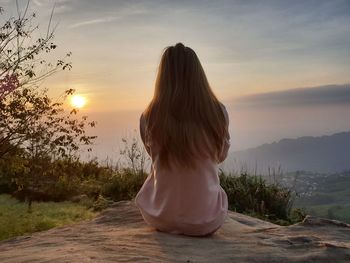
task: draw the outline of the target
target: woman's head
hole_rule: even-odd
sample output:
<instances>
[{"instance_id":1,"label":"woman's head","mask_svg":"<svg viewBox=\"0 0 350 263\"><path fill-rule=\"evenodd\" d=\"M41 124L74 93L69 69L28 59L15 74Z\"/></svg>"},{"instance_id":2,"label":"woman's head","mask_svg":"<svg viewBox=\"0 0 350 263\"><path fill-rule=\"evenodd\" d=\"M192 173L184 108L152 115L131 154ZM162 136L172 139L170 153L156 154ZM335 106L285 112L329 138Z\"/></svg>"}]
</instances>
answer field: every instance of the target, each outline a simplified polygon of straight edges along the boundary
<instances>
[{"instance_id":1,"label":"woman's head","mask_svg":"<svg viewBox=\"0 0 350 263\"><path fill-rule=\"evenodd\" d=\"M184 166L191 167L192 162L198 152L203 153L202 147L204 134L208 137L210 145L207 145L207 149L213 149L210 154L212 158L217 158L220 151L227 132L224 113L222 111L220 103L212 91L202 66L195 52L190 48L185 46L181 43L177 43L176 45L165 48L159 66L155 85L155 89L153 99L144 113L147 122L146 131L149 140L156 142L160 148L160 159L161 165L168 166L170 157Z\"/></svg>"}]
</instances>

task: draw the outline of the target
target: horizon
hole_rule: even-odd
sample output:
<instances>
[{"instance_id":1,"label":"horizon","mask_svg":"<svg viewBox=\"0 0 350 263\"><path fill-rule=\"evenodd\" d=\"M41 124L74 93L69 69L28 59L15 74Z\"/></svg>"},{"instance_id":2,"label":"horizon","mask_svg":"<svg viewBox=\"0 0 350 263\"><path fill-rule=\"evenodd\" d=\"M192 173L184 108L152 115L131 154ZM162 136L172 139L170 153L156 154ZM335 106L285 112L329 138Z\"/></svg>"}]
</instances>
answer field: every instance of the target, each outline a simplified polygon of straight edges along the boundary
<instances>
[{"instance_id":1,"label":"horizon","mask_svg":"<svg viewBox=\"0 0 350 263\"><path fill-rule=\"evenodd\" d=\"M203 66L214 93L226 106L230 116L231 152L246 149L286 138L327 135L350 130L350 119L347 115L350 109L350 33L350 3L346 1L267 1L263 3L259 1L217 1L213 3L209 1L129 1L35 0L30 2L30 11L36 11L40 31L45 31L53 7L55 6L52 24L57 26L54 42L58 45L57 55L72 51L72 71L58 72L43 83L54 97L71 87L87 100L81 112L98 123L94 131L98 137L93 154L102 159L115 153L122 137L128 136L138 129L138 118L152 97L157 68L162 51L166 46L181 42L195 50ZM3 18L17 14L15 1L1 0L0 4L4 9ZM18 1L21 11L27 1Z\"/></svg>"}]
</instances>

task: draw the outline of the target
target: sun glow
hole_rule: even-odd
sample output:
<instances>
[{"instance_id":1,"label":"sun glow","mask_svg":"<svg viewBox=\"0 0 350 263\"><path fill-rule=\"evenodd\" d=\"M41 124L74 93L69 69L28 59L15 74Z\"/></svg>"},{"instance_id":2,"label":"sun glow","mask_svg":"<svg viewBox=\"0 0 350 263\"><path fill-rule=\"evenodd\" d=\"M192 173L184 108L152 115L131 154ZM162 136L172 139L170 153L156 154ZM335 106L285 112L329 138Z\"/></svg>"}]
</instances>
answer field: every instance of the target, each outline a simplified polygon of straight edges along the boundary
<instances>
[{"instance_id":1,"label":"sun glow","mask_svg":"<svg viewBox=\"0 0 350 263\"><path fill-rule=\"evenodd\" d=\"M75 108L83 108L86 104L86 98L80 95L74 95L73 97L72 95L71 101L71 105Z\"/></svg>"}]
</instances>

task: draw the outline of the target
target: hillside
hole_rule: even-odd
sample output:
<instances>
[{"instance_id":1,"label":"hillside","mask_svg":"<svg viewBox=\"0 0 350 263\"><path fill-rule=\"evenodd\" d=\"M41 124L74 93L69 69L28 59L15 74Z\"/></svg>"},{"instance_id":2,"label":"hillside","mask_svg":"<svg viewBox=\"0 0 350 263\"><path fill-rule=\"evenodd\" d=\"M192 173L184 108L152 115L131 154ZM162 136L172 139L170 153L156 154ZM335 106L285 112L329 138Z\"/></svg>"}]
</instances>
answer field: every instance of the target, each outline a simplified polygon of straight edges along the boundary
<instances>
[{"instance_id":1,"label":"hillside","mask_svg":"<svg viewBox=\"0 0 350 263\"><path fill-rule=\"evenodd\" d=\"M277 142L262 145L258 147L231 153L225 163L228 169L247 167L251 172L257 167L258 173L268 173L268 167L276 168L281 167L283 171L287 172L300 171L300 170L324 173L330 173L341 172L346 170L350 170L350 132L343 132L328 136L314 137L308 136L295 139L283 139Z\"/></svg>"},{"instance_id":2,"label":"hillside","mask_svg":"<svg viewBox=\"0 0 350 263\"><path fill-rule=\"evenodd\" d=\"M135 262L294 262L331 262L350 262L350 225L342 222L309 216L302 222L289 226L280 226L241 214L230 211L223 226L212 237L200 238L172 235L156 231L145 224L138 210L133 202L123 201L115 203L93 220L67 226L55 228L42 232L15 238L0 242L0 254L1 262Z\"/></svg>"},{"instance_id":3,"label":"hillside","mask_svg":"<svg viewBox=\"0 0 350 263\"><path fill-rule=\"evenodd\" d=\"M288 173L280 175L279 178L280 183L294 190L299 194L295 201L294 206L301 208L301 207L306 208L309 214L339 220L350 223L350 171L341 173L327 174L321 174L300 171L296 173Z\"/></svg>"}]
</instances>

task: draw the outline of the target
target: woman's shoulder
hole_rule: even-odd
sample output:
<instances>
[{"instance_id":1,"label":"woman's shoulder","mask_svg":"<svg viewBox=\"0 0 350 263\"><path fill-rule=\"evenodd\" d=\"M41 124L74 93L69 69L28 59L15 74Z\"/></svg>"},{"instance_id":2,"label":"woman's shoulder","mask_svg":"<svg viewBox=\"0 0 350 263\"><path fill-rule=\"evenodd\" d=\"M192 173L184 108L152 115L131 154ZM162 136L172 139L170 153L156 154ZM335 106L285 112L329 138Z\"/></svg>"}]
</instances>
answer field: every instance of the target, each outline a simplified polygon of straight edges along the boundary
<instances>
[{"instance_id":1,"label":"woman's shoulder","mask_svg":"<svg viewBox=\"0 0 350 263\"><path fill-rule=\"evenodd\" d=\"M222 102L219 102L220 105L224 114L226 121L229 122L229 118L227 110L225 106Z\"/></svg>"},{"instance_id":2,"label":"woman's shoulder","mask_svg":"<svg viewBox=\"0 0 350 263\"><path fill-rule=\"evenodd\" d=\"M219 103L221 107L224 111L226 111L226 107L223 103L219 101Z\"/></svg>"},{"instance_id":3,"label":"woman's shoulder","mask_svg":"<svg viewBox=\"0 0 350 263\"><path fill-rule=\"evenodd\" d=\"M142 133L145 131L146 124L146 120L144 114L144 112L142 112L139 117L139 126Z\"/></svg>"},{"instance_id":4,"label":"woman's shoulder","mask_svg":"<svg viewBox=\"0 0 350 263\"><path fill-rule=\"evenodd\" d=\"M145 121L146 121L144 112L142 112L139 117L140 124L141 123L145 123Z\"/></svg>"}]
</instances>

